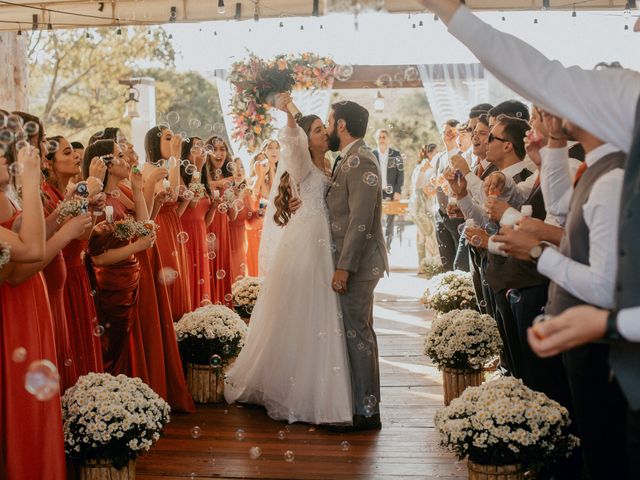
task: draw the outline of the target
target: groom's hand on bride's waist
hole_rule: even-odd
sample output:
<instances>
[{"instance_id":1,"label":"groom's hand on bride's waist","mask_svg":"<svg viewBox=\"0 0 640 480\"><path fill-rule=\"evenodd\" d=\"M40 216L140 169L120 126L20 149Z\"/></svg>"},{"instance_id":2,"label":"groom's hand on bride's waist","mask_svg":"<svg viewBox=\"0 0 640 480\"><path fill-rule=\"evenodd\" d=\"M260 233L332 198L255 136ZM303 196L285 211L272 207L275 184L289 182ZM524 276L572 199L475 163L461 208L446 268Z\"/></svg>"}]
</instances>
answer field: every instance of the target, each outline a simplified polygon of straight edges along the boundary
<instances>
[{"instance_id":1,"label":"groom's hand on bride's waist","mask_svg":"<svg viewBox=\"0 0 640 480\"><path fill-rule=\"evenodd\" d=\"M301 199L296 197L292 197L289 201L289 208L292 214L295 214L298 209L302 206L302 201Z\"/></svg>"},{"instance_id":2,"label":"groom's hand on bride's waist","mask_svg":"<svg viewBox=\"0 0 640 480\"><path fill-rule=\"evenodd\" d=\"M335 271L332 281L332 288L336 293L343 294L347 292L347 285L349 277L349 271L339 269Z\"/></svg>"}]
</instances>

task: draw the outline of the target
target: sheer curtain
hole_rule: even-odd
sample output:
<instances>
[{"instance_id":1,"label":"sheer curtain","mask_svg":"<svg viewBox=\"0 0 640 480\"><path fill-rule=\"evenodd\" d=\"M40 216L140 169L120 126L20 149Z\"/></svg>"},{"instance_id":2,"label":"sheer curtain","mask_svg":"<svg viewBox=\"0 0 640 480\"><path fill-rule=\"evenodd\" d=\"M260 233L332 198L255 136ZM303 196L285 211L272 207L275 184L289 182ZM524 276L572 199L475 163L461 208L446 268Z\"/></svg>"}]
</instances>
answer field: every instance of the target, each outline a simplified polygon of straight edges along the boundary
<instances>
[{"instance_id":1,"label":"sheer curtain","mask_svg":"<svg viewBox=\"0 0 640 480\"><path fill-rule=\"evenodd\" d=\"M467 121L469 110L475 105L481 103L488 103L495 105L507 99L517 99L529 104L499 82L478 63L469 64L429 64L417 65L426 95L428 101L438 128L448 119L456 119L462 122Z\"/></svg>"}]
</instances>

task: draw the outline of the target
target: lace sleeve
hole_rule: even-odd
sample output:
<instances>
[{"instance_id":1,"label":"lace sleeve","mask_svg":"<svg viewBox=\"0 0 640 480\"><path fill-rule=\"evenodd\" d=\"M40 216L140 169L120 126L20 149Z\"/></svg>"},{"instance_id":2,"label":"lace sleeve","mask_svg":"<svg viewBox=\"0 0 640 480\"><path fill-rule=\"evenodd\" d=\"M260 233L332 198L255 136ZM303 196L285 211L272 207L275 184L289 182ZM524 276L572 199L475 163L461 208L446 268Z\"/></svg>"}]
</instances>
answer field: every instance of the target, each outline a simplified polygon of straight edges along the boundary
<instances>
[{"instance_id":1,"label":"lace sleeve","mask_svg":"<svg viewBox=\"0 0 640 480\"><path fill-rule=\"evenodd\" d=\"M296 182L301 182L311 172L314 167L309 150L308 139L306 134L301 127L292 128L286 127L280 130L278 137L282 146L281 161L284 170L288 171L290 175Z\"/></svg>"}]
</instances>

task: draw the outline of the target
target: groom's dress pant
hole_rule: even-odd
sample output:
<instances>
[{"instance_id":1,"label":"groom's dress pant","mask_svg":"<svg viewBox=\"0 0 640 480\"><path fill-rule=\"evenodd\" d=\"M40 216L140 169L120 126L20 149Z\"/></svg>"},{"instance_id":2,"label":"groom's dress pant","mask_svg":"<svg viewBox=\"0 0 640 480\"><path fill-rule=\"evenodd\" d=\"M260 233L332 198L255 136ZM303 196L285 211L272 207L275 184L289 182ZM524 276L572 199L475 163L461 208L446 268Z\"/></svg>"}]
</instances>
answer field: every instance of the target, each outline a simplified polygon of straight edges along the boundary
<instances>
[{"instance_id":1,"label":"groom's dress pant","mask_svg":"<svg viewBox=\"0 0 640 480\"><path fill-rule=\"evenodd\" d=\"M360 415L368 415L379 413L380 391L380 383L377 340L373 325L373 307L374 291L379 279L348 282L348 291L340 296L350 367L353 397L353 403L354 413ZM365 411L365 397L374 395L378 402L373 411Z\"/></svg>"}]
</instances>

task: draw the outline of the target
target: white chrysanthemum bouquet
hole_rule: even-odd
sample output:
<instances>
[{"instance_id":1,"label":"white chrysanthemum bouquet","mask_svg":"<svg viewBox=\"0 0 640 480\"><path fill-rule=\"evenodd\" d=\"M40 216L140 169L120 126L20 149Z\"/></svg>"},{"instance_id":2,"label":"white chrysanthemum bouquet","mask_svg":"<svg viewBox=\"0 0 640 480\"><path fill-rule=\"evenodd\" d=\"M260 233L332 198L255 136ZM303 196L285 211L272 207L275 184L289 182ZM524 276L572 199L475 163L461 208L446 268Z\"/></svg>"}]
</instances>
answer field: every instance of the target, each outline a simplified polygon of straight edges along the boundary
<instances>
[{"instance_id":1,"label":"white chrysanthemum bouquet","mask_svg":"<svg viewBox=\"0 0 640 480\"><path fill-rule=\"evenodd\" d=\"M248 330L247 326L237 313L227 307L220 305L207 305L185 315L174 325L180 350L183 360L189 363L204 365L223 366L236 357L244 345L244 341Z\"/></svg>"},{"instance_id":2,"label":"white chrysanthemum bouquet","mask_svg":"<svg viewBox=\"0 0 640 480\"><path fill-rule=\"evenodd\" d=\"M232 284L233 305L239 315L244 318L248 318L250 317L258 297L262 283L262 279L257 277L245 277Z\"/></svg>"},{"instance_id":3,"label":"white chrysanthemum bouquet","mask_svg":"<svg viewBox=\"0 0 640 480\"><path fill-rule=\"evenodd\" d=\"M106 373L90 373L80 377L76 384L67 390L62 399L63 422L66 453L80 464L84 464L89 460L111 460L115 468L121 468L134 459L143 451L147 451L159 438L163 428L169 421L170 406L140 379L119 375L115 377Z\"/></svg>"},{"instance_id":4,"label":"white chrysanthemum bouquet","mask_svg":"<svg viewBox=\"0 0 640 480\"><path fill-rule=\"evenodd\" d=\"M0 268L9 263L11 256L11 246L8 244L4 242L0 242Z\"/></svg>"},{"instance_id":5,"label":"white chrysanthemum bouquet","mask_svg":"<svg viewBox=\"0 0 640 480\"><path fill-rule=\"evenodd\" d=\"M444 268L441 263L440 259L425 257L420 263L418 273L425 276L428 280L435 276L444 272Z\"/></svg>"},{"instance_id":6,"label":"white chrysanthemum bouquet","mask_svg":"<svg viewBox=\"0 0 640 480\"><path fill-rule=\"evenodd\" d=\"M484 465L505 465L520 464L526 467L533 467L550 464L557 460L567 457L578 444L578 439L569 433L570 420L568 410L542 393L532 390L524 385L521 380L511 377L503 377L476 387L469 387L447 407L437 412L434 422L441 435L441 443L461 459L468 457L473 462Z\"/></svg>"},{"instance_id":7,"label":"white chrysanthemum bouquet","mask_svg":"<svg viewBox=\"0 0 640 480\"><path fill-rule=\"evenodd\" d=\"M432 309L438 312L445 313L455 309L472 309L477 310L477 304L471 274L467 272L456 270L437 275L432 278L430 286L425 291L421 301L427 308Z\"/></svg>"},{"instance_id":8,"label":"white chrysanthemum bouquet","mask_svg":"<svg viewBox=\"0 0 640 480\"><path fill-rule=\"evenodd\" d=\"M426 336L424 351L440 369L447 368L466 370L479 370L490 360L500 354L502 343L496 321L488 315L483 315L474 310L453 310L447 313L441 314L433 321L431 329Z\"/></svg>"}]
</instances>

